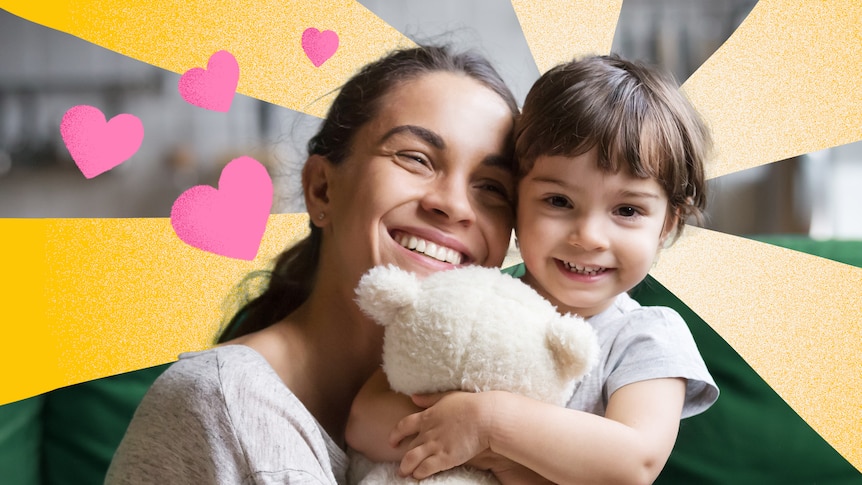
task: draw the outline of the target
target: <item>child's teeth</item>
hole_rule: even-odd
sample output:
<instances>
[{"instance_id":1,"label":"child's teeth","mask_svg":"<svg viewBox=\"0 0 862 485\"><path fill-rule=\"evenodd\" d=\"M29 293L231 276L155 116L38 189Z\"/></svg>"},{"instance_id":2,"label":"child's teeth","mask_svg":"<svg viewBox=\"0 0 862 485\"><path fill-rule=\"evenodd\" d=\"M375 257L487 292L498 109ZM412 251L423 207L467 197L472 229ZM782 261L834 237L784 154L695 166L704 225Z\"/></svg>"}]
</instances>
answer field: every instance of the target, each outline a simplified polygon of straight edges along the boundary
<instances>
[{"instance_id":1,"label":"child's teeth","mask_svg":"<svg viewBox=\"0 0 862 485\"><path fill-rule=\"evenodd\" d=\"M415 236L410 236L409 239L408 243L406 247L411 250L416 248L418 244L418 240Z\"/></svg>"},{"instance_id":2,"label":"child's teeth","mask_svg":"<svg viewBox=\"0 0 862 485\"><path fill-rule=\"evenodd\" d=\"M603 271L605 268L597 267L589 268L575 264L564 261L564 265L572 272L588 275L595 275Z\"/></svg>"}]
</instances>

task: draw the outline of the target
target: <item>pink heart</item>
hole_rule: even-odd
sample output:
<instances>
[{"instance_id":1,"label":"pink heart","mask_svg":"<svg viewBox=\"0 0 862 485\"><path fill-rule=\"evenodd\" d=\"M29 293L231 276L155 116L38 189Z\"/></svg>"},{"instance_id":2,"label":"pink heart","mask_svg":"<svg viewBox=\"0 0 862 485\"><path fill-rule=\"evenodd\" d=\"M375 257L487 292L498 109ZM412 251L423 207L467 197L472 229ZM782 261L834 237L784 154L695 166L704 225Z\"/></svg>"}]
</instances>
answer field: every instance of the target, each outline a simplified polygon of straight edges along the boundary
<instances>
[{"instance_id":1,"label":"pink heart","mask_svg":"<svg viewBox=\"0 0 862 485\"><path fill-rule=\"evenodd\" d=\"M239 74L239 66L234 56L226 50L222 50L215 53L209 58L206 70L201 68L193 68L185 72L180 78L178 85L179 93L186 102L199 107L215 111L224 112L229 111L238 84Z\"/></svg>"},{"instance_id":2,"label":"pink heart","mask_svg":"<svg viewBox=\"0 0 862 485\"><path fill-rule=\"evenodd\" d=\"M73 160L88 180L117 166L132 157L141 146L144 134L142 122L136 116L129 114L120 114L107 121L105 115L96 107L85 105L78 105L67 110L62 119L60 126L61 136Z\"/></svg>"},{"instance_id":3,"label":"pink heart","mask_svg":"<svg viewBox=\"0 0 862 485\"><path fill-rule=\"evenodd\" d=\"M243 156L233 160L224 167L219 178L218 189L205 185L194 186L181 194L172 206L170 219L177 236L187 244L205 251L237 259L252 260L256 257L265 229L272 203L273 193L272 181L263 165L251 157Z\"/></svg>"},{"instance_id":4,"label":"pink heart","mask_svg":"<svg viewBox=\"0 0 862 485\"><path fill-rule=\"evenodd\" d=\"M334 31L328 30L322 32L312 27L307 29L303 32L301 41L303 50L315 67L319 67L335 53L338 48L339 42L338 36Z\"/></svg>"}]
</instances>

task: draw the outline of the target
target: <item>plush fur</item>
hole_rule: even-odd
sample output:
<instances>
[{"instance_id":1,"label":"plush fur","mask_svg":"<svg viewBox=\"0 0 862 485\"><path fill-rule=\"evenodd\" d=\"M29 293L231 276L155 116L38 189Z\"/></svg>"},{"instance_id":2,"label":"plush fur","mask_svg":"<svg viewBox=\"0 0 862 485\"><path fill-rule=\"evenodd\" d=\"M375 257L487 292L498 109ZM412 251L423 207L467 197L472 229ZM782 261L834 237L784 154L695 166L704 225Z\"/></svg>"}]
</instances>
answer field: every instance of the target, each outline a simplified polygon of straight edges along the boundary
<instances>
[{"instance_id":1,"label":"plush fur","mask_svg":"<svg viewBox=\"0 0 862 485\"><path fill-rule=\"evenodd\" d=\"M593 330L582 318L572 315L562 315L546 300L524 283L495 269L473 266L435 273L423 279L395 267L374 267L361 280L356 291L358 304L364 312L385 328L383 351L383 368L392 389L408 395L453 390L471 391L504 390L562 406L568 402L577 381L589 371L597 359L598 348ZM464 467L457 467L426 479L422 483L495 483L493 475ZM402 484L416 481L397 477L395 464L370 464L362 484Z\"/></svg>"}]
</instances>

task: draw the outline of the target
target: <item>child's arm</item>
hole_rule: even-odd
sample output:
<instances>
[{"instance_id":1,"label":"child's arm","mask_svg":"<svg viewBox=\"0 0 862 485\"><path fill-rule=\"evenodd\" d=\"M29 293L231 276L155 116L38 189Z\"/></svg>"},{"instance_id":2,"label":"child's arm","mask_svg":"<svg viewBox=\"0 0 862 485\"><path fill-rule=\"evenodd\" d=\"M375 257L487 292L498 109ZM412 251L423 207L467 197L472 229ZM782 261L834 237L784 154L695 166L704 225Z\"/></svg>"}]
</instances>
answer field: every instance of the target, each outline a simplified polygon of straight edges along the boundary
<instances>
[{"instance_id":1,"label":"child's arm","mask_svg":"<svg viewBox=\"0 0 862 485\"><path fill-rule=\"evenodd\" d=\"M401 472L419 478L458 465L487 449L525 466L555 483L652 483L659 474L671 452L677 435L685 391L685 381L681 379L654 379L626 385L615 392L609 400L605 417L559 407L506 392L456 393L417 399L420 405L431 404L421 399L458 400L458 405L433 406L420 413L409 416L400 422L390 438L396 441L418 433L401 463ZM457 410L446 416L437 416L444 409Z\"/></svg>"},{"instance_id":2,"label":"child's arm","mask_svg":"<svg viewBox=\"0 0 862 485\"><path fill-rule=\"evenodd\" d=\"M378 370L369 379L354 399L345 433L345 438L349 446L374 462L400 461L408 448L409 440L394 446L388 445L390 433L402 418L423 410L411 402L410 397L391 390L383 370Z\"/></svg>"}]
</instances>

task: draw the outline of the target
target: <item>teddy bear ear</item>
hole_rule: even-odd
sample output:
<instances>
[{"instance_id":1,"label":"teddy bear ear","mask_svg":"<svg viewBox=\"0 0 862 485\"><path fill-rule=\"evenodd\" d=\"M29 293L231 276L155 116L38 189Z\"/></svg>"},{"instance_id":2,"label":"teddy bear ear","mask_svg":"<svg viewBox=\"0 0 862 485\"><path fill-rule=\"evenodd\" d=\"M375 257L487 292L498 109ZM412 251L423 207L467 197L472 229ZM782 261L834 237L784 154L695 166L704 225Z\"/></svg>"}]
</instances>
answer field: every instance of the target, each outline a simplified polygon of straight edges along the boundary
<instances>
[{"instance_id":1,"label":"teddy bear ear","mask_svg":"<svg viewBox=\"0 0 862 485\"><path fill-rule=\"evenodd\" d=\"M598 360L599 348L595 332L591 326L580 317L572 314L566 314L554 319L548 326L546 341L554 356L560 373L568 379L578 379L590 372Z\"/></svg>"},{"instance_id":2,"label":"teddy bear ear","mask_svg":"<svg viewBox=\"0 0 862 485\"><path fill-rule=\"evenodd\" d=\"M415 275L392 265L374 267L362 276L355 291L357 296L356 300L361 310L379 324L384 326L391 322L395 314L398 310L413 304L418 298L421 283Z\"/></svg>"}]
</instances>

